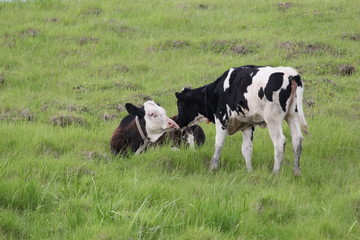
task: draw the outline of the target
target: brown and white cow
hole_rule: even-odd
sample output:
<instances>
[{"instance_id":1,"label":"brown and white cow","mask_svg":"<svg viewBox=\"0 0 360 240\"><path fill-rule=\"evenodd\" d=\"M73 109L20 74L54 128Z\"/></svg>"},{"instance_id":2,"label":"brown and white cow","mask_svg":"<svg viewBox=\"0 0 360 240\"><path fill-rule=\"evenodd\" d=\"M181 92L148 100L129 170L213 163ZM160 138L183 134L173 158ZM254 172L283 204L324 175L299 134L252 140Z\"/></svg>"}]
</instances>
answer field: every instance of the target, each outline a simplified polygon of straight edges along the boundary
<instances>
[{"instance_id":1,"label":"brown and white cow","mask_svg":"<svg viewBox=\"0 0 360 240\"><path fill-rule=\"evenodd\" d=\"M205 140L205 135L201 127L197 126L188 127L180 130L175 121L176 116L171 119L167 117L164 109L152 101L146 101L143 106L139 108L129 103L124 106L130 115L126 116L120 123L113 133L110 143L112 153L127 156L130 151L134 152L135 154L139 154L147 148L148 146L162 144L170 140L174 147L179 147L183 141L191 146L195 143L201 146Z\"/></svg>"},{"instance_id":2,"label":"brown and white cow","mask_svg":"<svg viewBox=\"0 0 360 240\"><path fill-rule=\"evenodd\" d=\"M299 75L293 68L287 67L264 67L249 65L230 69L224 73L214 82L192 90L184 88L181 92L176 93L178 109L178 115L177 122L180 127L188 126L206 120L213 122L216 126L215 152L210 163L210 170L217 170L219 163L219 157L227 135L232 135L239 131L243 131L242 153L245 159L247 170L251 172L252 168L251 158L252 156L253 134L256 125L267 126L273 143L275 152L273 172L277 174L280 170L286 140L282 128L282 121L286 120L290 128L291 133L294 157L294 167L293 171L295 175L300 175L300 156L302 149L302 144L303 136L300 129L300 126L305 134L307 126L303 111L303 83Z\"/></svg>"}]
</instances>

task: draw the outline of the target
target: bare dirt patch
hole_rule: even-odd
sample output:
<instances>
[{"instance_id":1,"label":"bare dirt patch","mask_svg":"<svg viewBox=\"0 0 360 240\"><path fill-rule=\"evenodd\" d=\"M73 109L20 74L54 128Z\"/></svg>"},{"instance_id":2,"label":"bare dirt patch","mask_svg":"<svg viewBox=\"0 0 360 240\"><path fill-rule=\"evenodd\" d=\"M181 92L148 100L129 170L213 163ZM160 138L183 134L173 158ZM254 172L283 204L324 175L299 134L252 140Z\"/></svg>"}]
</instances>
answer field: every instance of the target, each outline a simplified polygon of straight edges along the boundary
<instances>
[{"instance_id":1,"label":"bare dirt patch","mask_svg":"<svg viewBox=\"0 0 360 240\"><path fill-rule=\"evenodd\" d=\"M137 90L141 90L142 88L139 86L138 85L123 81L119 80L115 82L114 81L113 85L115 88L129 90L133 90L133 91Z\"/></svg>"},{"instance_id":2,"label":"bare dirt patch","mask_svg":"<svg viewBox=\"0 0 360 240\"><path fill-rule=\"evenodd\" d=\"M109 104L107 107L108 109L112 109L117 111L118 112L123 112L125 110L125 106L123 104L117 103L111 103L113 104Z\"/></svg>"},{"instance_id":3,"label":"bare dirt patch","mask_svg":"<svg viewBox=\"0 0 360 240\"><path fill-rule=\"evenodd\" d=\"M87 126L88 126L87 122L82 118L76 116L70 115L57 115L59 116L54 116L50 118L50 122L54 125L62 127L67 127L72 125Z\"/></svg>"},{"instance_id":4,"label":"bare dirt patch","mask_svg":"<svg viewBox=\"0 0 360 240\"><path fill-rule=\"evenodd\" d=\"M80 93L82 92L91 91L95 91L100 90L100 91L117 89L126 90L131 90L133 91L142 90L142 87L136 84L131 83L121 80L116 81L111 83L96 83L92 84L80 85L72 88L76 91Z\"/></svg>"},{"instance_id":5,"label":"bare dirt patch","mask_svg":"<svg viewBox=\"0 0 360 240\"><path fill-rule=\"evenodd\" d=\"M360 41L360 34L346 34L341 37L344 39L349 39L355 41Z\"/></svg>"},{"instance_id":6,"label":"bare dirt patch","mask_svg":"<svg viewBox=\"0 0 360 240\"><path fill-rule=\"evenodd\" d=\"M65 110L71 112L75 112L86 113L90 112L90 109L88 107L84 106L77 105L71 104L67 105L64 105L59 107L60 110Z\"/></svg>"},{"instance_id":7,"label":"bare dirt patch","mask_svg":"<svg viewBox=\"0 0 360 240\"><path fill-rule=\"evenodd\" d=\"M114 119L118 118L118 114L110 114L106 112L102 115L102 120L105 121L113 120Z\"/></svg>"},{"instance_id":8,"label":"bare dirt patch","mask_svg":"<svg viewBox=\"0 0 360 240\"><path fill-rule=\"evenodd\" d=\"M112 32L120 34L129 33L134 31L134 29L126 25L114 25L112 26L108 26L107 29Z\"/></svg>"},{"instance_id":9,"label":"bare dirt patch","mask_svg":"<svg viewBox=\"0 0 360 240\"><path fill-rule=\"evenodd\" d=\"M336 86L336 83L333 81L329 79L325 78L324 80L323 78L323 82L330 84L334 86Z\"/></svg>"},{"instance_id":10,"label":"bare dirt patch","mask_svg":"<svg viewBox=\"0 0 360 240\"><path fill-rule=\"evenodd\" d=\"M130 68L125 65L121 64L116 64L112 66L113 69L118 72L129 72Z\"/></svg>"},{"instance_id":11,"label":"bare dirt patch","mask_svg":"<svg viewBox=\"0 0 360 240\"><path fill-rule=\"evenodd\" d=\"M131 103L136 104L134 105L139 105L139 106L143 104L146 101L152 100L152 98L148 95L143 94L139 93L140 94L135 94L130 96L129 99L131 99Z\"/></svg>"},{"instance_id":12,"label":"bare dirt patch","mask_svg":"<svg viewBox=\"0 0 360 240\"><path fill-rule=\"evenodd\" d=\"M17 110L13 109L5 108L0 113L0 120L19 121L34 121L36 117L35 113L31 111L32 110L26 108L26 109Z\"/></svg>"},{"instance_id":13,"label":"bare dirt patch","mask_svg":"<svg viewBox=\"0 0 360 240\"><path fill-rule=\"evenodd\" d=\"M108 156L109 155L105 153L101 153L96 151L82 151L81 153L86 159L93 160L98 160L108 162L112 159Z\"/></svg>"},{"instance_id":14,"label":"bare dirt patch","mask_svg":"<svg viewBox=\"0 0 360 240\"><path fill-rule=\"evenodd\" d=\"M253 42L237 40L215 40L208 43L205 43L201 44L200 48L204 50L214 52L214 53L229 54L243 55L248 54L255 53L258 47L259 49L260 45L260 44Z\"/></svg>"},{"instance_id":15,"label":"bare dirt patch","mask_svg":"<svg viewBox=\"0 0 360 240\"><path fill-rule=\"evenodd\" d=\"M45 21L49 22L53 22L54 23L59 21L60 20L56 17L48 17L50 18L46 18Z\"/></svg>"},{"instance_id":16,"label":"bare dirt patch","mask_svg":"<svg viewBox=\"0 0 360 240\"><path fill-rule=\"evenodd\" d=\"M81 85L79 85L74 87L73 86L73 90L77 91L78 92L85 92L86 90L85 86Z\"/></svg>"},{"instance_id":17,"label":"bare dirt patch","mask_svg":"<svg viewBox=\"0 0 360 240\"><path fill-rule=\"evenodd\" d=\"M283 11L285 11L289 9L290 8L295 6L295 4L288 2L284 3L279 3L277 4L278 10Z\"/></svg>"},{"instance_id":18,"label":"bare dirt patch","mask_svg":"<svg viewBox=\"0 0 360 240\"><path fill-rule=\"evenodd\" d=\"M337 67L337 74L341 75L342 76L347 76L352 75L355 71L355 67L353 65L347 64L342 64L338 66Z\"/></svg>"},{"instance_id":19,"label":"bare dirt patch","mask_svg":"<svg viewBox=\"0 0 360 240\"><path fill-rule=\"evenodd\" d=\"M310 107L315 107L315 100L311 99L307 100L306 99L305 104Z\"/></svg>"},{"instance_id":20,"label":"bare dirt patch","mask_svg":"<svg viewBox=\"0 0 360 240\"><path fill-rule=\"evenodd\" d=\"M130 68L127 66L123 64L113 64L115 65L107 66L102 66L97 69L96 72L91 74L91 76L95 76L94 75L105 78L109 78L122 73L126 73L130 71Z\"/></svg>"},{"instance_id":21,"label":"bare dirt patch","mask_svg":"<svg viewBox=\"0 0 360 240\"><path fill-rule=\"evenodd\" d=\"M61 153L54 145L54 144L47 142L42 142L36 147L36 151L41 154L46 155L52 155L54 158L59 159L61 155Z\"/></svg>"},{"instance_id":22,"label":"bare dirt patch","mask_svg":"<svg viewBox=\"0 0 360 240\"><path fill-rule=\"evenodd\" d=\"M328 45L324 43L316 43L296 42L283 42L279 44L279 48L283 50L287 53L287 58L289 59L297 56L300 55L306 54L306 55L326 53L335 56L340 56L344 54L341 50L337 50Z\"/></svg>"},{"instance_id":23,"label":"bare dirt patch","mask_svg":"<svg viewBox=\"0 0 360 240\"><path fill-rule=\"evenodd\" d=\"M188 48L191 46L190 42L182 40L170 40L162 42L161 42L158 44L157 45L148 47L147 50L149 52L163 51L170 50L176 50Z\"/></svg>"},{"instance_id":24,"label":"bare dirt patch","mask_svg":"<svg viewBox=\"0 0 360 240\"><path fill-rule=\"evenodd\" d=\"M17 43L17 41L16 37L12 36L8 34L4 34L3 37L3 44L5 47L12 48L16 47Z\"/></svg>"},{"instance_id":25,"label":"bare dirt patch","mask_svg":"<svg viewBox=\"0 0 360 240\"><path fill-rule=\"evenodd\" d=\"M84 9L82 16L92 16L90 15L96 16L100 15L103 11L102 9L98 8L89 8L85 10Z\"/></svg>"},{"instance_id":26,"label":"bare dirt patch","mask_svg":"<svg viewBox=\"0 0 360 240\"><path fill-rule=\"evenodd\" d=\"M29 109L24 109L22 110L21 110L20 114L22 118L28 121L33 121L35 118L35 114Z\"/></svg>"},{"instance_id":27,"label":"bare dirt patch","mask_svg":"<svg viewBox=\"0 0 360 240\"><path fill-rule=\"evenodd\" d=\"M79 41L80 46L81 45L90 44L96 44L99 40L98 38L92 37L81 37Z\"/></svg>"},{"instance_id":28,"label":"bare dirt patch","mask_svg":"<svg viewBox=\"0 0 360 240\"><path fill-rule=\"evenodd\" d=\"M197 5L197 7L196 8L201 10L205 10L209 9L209 5L207 4L202 3L202 4Z\"/></svg>"},{"instance_id":29,"label":"bare dirt patch","mask_svg":"<svg viewBox=\"0 0 360 240\"><path fill-rule=\"evenodd\" d=\"M25 37L35 37L39 35L40 31L40 30L32 28L29 28L20 32L20 36Z\"/></svg>"}]
</instances>

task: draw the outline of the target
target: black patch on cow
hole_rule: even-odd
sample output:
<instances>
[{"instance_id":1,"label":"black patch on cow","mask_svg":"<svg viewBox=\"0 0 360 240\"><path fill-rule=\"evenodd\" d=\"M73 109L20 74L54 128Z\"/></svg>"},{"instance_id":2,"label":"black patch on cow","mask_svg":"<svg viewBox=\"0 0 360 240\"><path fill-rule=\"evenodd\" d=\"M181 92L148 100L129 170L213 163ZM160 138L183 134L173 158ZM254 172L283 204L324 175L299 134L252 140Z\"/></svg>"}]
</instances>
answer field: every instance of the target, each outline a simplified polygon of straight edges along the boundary
<instances>
[{"instance_id":1,"label":"black patch on cow","mask_svg":"<svg viewBox=\"0 0 360 240\"><path fill-rule=\"evenodd\" d=\"M281 87L283 83L283 79L284 73L280 72L278 72L270 75L268 82L266 85L265 90L265 95L268 100L272 102L273 101L272 96L273 96L273 92L278 91Z\"/></svg>"},{"instance_id":2,"label":"black patch on cow","mask_svg":"<svg viewBox=\"0 0 360 240\"><path fill-rule=\"evenodd\" d=\"M262 86L258 92L258 95L261 100L264 96L264 92Z\"/></svg>"},{"instance_id":3,"label":"black patch on cow","mask_svg":"<svg viewBox=\"0 0 360 240\"><path fill-rule=\"evenodd\" d=\"M291 80L289 80L289 83L286 89L282 89L279 94L279 101L283 111L286 112L286 103L289 98L291 94Z\"/></svg>"},{"instance_id":4,"label":"black patch on cow","mask_svg":"<svg viewBox=\"0 0 360 240\"><path fill-rule=\"evenodd\" d=\"M251 141L253 141L253 139L255 128L254 126L251 127L252 131L251 136Z\"/></svg>"},{"instance_id":5,"label":"black patch on cow","mask_svg":"<svg viewBox=\"0 0 360 240\"><path fill-rule=\"evenodd\" d=\"M296 112L298 112L297 106L296 104L295 111Z\"/></svg>"},{"instance_id":6,"label":"black patch on cow","mask_svg":"<svg viewBox=\"0 0 360 240\"><path fill-rule=\"evenodd\" d=\"M234 69L231 75L229 80L230 86L225 92L219 94L220 98L219 100L219 104L216 111L216 116L220 121L225 128L227 126L227 122L229 118L227 108L227 104L231 111L236 111L237 114L241 114L245 115L244 110L245 109L249 110L248 102L244 95L247 91L248 86L252 85L253 78L257 73L259 71L259 67L248 65L240 67ZM223 89L223 85L225 80L227 76L228 71L221 76L217 89ZM226 116L224 120L224 115Z\"/></svg>"}]
</instances>

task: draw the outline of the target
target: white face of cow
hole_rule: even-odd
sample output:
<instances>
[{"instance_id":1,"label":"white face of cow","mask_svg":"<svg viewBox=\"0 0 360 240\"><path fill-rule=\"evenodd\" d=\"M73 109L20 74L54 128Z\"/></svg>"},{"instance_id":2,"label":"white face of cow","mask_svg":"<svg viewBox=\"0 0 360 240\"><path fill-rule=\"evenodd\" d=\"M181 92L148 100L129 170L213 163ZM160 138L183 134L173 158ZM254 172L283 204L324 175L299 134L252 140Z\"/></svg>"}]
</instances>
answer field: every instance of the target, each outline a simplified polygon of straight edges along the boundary
<instances>
[{"instance_id":1,"label":"white face of cow","mask_svg":"<svg viewBox=\"0 0 360 240\"><path fill-rule=\"evenodd\" d=\"M144 118L146 122L146 130L148 137L149 139L150 137L151 142L154 142L166 131L173 128L179 128L179 126L171 119L166 116L166 111L161 107L154 102L152 101L148 101L144 103L144 106L145 114Z\"/></svg>"}]
</instances>

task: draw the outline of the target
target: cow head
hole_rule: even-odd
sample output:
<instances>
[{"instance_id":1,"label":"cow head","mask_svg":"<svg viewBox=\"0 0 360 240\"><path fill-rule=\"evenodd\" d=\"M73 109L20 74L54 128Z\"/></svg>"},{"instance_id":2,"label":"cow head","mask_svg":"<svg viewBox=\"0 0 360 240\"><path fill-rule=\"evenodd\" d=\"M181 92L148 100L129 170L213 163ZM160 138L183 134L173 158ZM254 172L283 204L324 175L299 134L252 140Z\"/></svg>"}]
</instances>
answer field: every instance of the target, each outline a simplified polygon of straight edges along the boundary
<instances>
[{"instance_id":1,"label":"cow head","mask_svg":"<svg viewBox=\"0 0 360 240\"><path fill-rule=\"evenodd\" d=\"M153 101L146 101L143 105L143 107L137 107L130 103L126 103L125 107L129 114L138 116L140 119L144 119L145 123L145 127L147 135L151 142L154 142L166 131L173 128L180 128L173 120L166 116L166 112L163 108L158 105Z\"/></svg>"},{"instance_id":2,"label":"cow head","mask_svg":"<svg viewBox=\"0 0 360 240\"><path fill-rule=\"evenodd\" d=\"M174 93L177 99L178 115L176 121L181 128L186 126L190 126L207 120L208 119L204 116L206 112L205 108L205 104L201 104L204 100L204 96L201 92L199 93L185 87L181 92Z\"/></svg>"}]
</instances>

